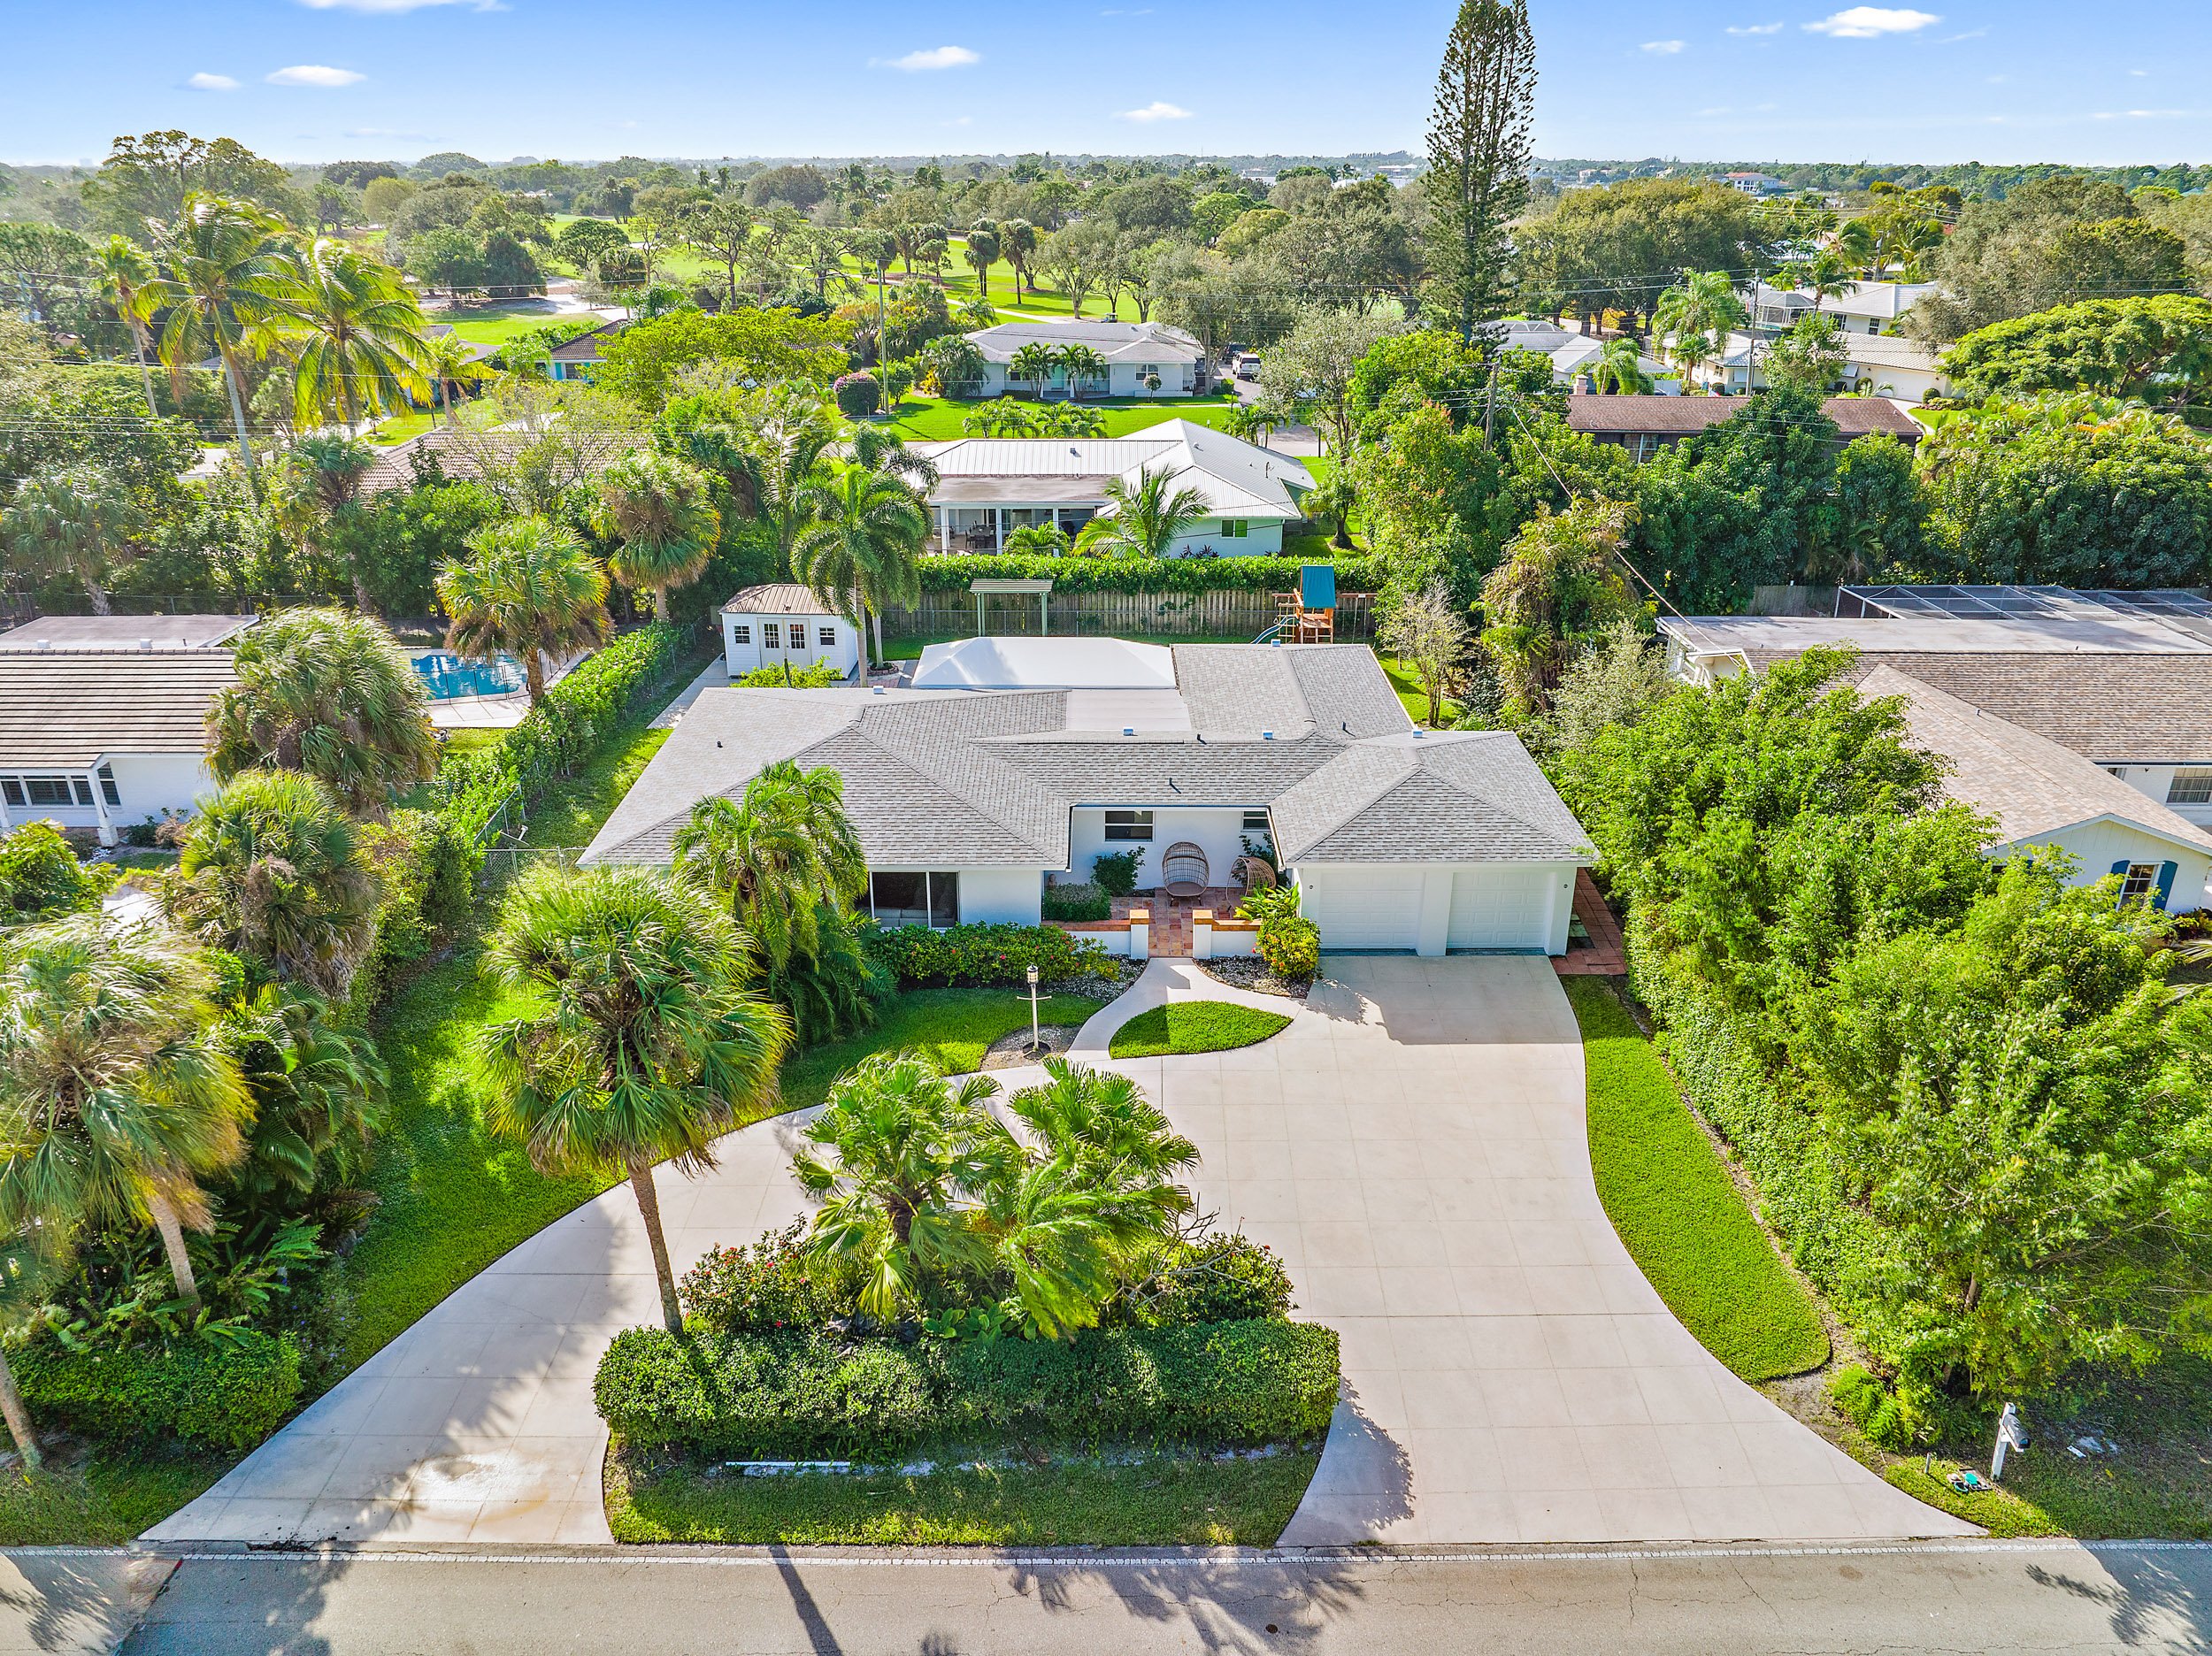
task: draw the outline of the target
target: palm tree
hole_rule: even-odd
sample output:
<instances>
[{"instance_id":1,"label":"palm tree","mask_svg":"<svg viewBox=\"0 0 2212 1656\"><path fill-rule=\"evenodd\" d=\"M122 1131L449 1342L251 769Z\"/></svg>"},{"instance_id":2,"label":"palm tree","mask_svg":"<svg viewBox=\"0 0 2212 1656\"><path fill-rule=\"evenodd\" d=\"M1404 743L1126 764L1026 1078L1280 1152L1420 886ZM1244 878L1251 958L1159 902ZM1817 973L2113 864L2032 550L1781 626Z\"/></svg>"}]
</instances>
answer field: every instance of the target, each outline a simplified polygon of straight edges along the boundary
<instances>
[{"instance_id":1,"label":"palm tree","mask_svg":"<svg viewBox=\"0 0 2212 1656\"><path fill-rule=\"evenodd\" d=\"M455 333L449 332L426 339L424 366L433 380L437 403L444 410L449 426L457 423L455 392L460 385L481 382L489 372L475 355L469 342Z\"/></svg>"},{"instance_id":2,"label":"palm tree","mask_svg":"<svg viewBox=\"0 0 2212 1656\"><path fill-rule=\"evenodd\" d=\"M842 778L827 766L803 771L788 759L772 763L749 782L739 801L718 795L699 803L672 840L673 863L678 877L722 894L770 971L781 971L795 954L813 956L820 951L820 908L842 908L866 886L866 859L842 806Z\"/></svg>"},{"instance_id":3,"label":"palm tree","mask_svg":"<svg viewBox=\"0 0 2212 1656\"><path fill-rule=\"evenodd\" d=\"M1870 280L1880 276L1885 257L1880 243L1880 233L1873 222L1863 218L1847 221L1837 232L1832 245L1835 254L1850 267L1858 270Z\"/></svg>"},{"instance_id":4,"label":"palm tree","mask_svg":"<svg viewBox=\"0 0 2212 1656\"><path fill-rule=\"evenodd\" d=\"M609 623L605 604L608 574L572 532L538 516L486 525L469 536L470 559L448 564L434 579L439 600L449 617L448 648L486 660L504 653L513 656L523 667L528 697L534 707L545 692L547 659L595 645L605 638Z\"/></svg>"},{"instance_id":5,"label":"palm tree","mask_svg":"<svg viewBox=\"0 0 2212 1656\"><path fill-rule=\"evenodd\" d=\"M113 473L96 465L55 468L35 474L20 485L13 502L0 516L0 543L11 567L28 572L73 579L82 586L96 616L111 613L106 583L113 568L131 549L133 540L148 530L150 522Z\"/></svg>"},{"instance_id":6,"label":"palm tree","mask_svg":"<svg viewBox=\"0 0 2212 1656\"><path fill-rule=\"evenodd\" d=\"M209 1229L212 1215L200 1178L234 1164L243 1154L251 1101L217 1030L210 970L196 951L158 927L111 927L95 913L18 932L0 955L0 1223L18 1235L36 1230L59 1241L84 1227L152 1223L161 1238L180 1300L195 1314L201 1300L181 1231Z\"/></svg>"},{"instance_id":7,"label":"palm tree","mask_svg":"<svg viewBox=\"0 0 2212 1656\"><path fill-rule=\"evenodd\" d=\"M1056 364L1056 350L1041 342L1033 341L1018 348L1012 355L1006 370L1010 380L1031 382L1036 397L1041 402Z\"/></svg>"},{"instance_id":8,"label":"palm tree","mask_svg":"<svg viewBox=\"0 0 2212 1656\"><path fill-rule=\"evenodd\" d=\"M973 226L967 234L963 257L975 274L978 297L988 304L989 271L1001 257L1001 247L996 226L982 220Z\"/></svg>"},{"instance_id":9,"label":"palm tree","mask_svg":"<svg viewBox=\"0 0 2212 1656\"><path fill-rule=\"evenodd\" d=\"M1159 558L1166 556L1174 541L1193 524L1208 515L1205 495L1194 486L1171 491L1176 474L1166 469L1141 468L1135 486L1120 478L1110 479L1103 487L1106 511L1087 523L1075 539L1078 555Z\"/></svg>"},{"instance_id":10,"label":"palm tree","mask_svg":"<svg viewBox=\"0 0 2212 1656\"><path fill-rule=\"evenodd\" d=\"M0 1314L12 1322L38 1309L60 1262L50 1246L41 1246L42 1239L35 1231L0 1246ZM43 1468L42 1451L21 1392L6 1358L4 1346L0 1345L0 1417L4 1415L27 1473L35 1475Z\"/></svg>"},{"instance_id":11,"label":"palm tree","mask_svg":"<svg viewBox=\"0 0 2212 1656\"><path fill-rule=\"evenodd\" d=\"M789 1039L786 1014L745 987L752 945L714 898L657 872L629 868L533 871L510 893L486 954L502 980L540 1003L530 1014L485 1029L479 1049L495 1092L489 1116L494 1130L523 1141L534 1165L557 1175L619 1169L630 1181L648 1234L668 1331L681 1336L682 1320L654 1184L654 1163L671 1159L682 1172L714 1166L713 1141L764 1109L775 1097L779 1062Z\"/></svg>"},{"instance_id":12,"label":"palm tree","mask_svg":"<svg viewBox=\"0 0 2212 1656\"><path fill-rule=\"evenodd\" d=\"M1102 355L1091 347L1078 342L1059 347L1056 353L1058 367L1065 373L1070 400L1074 400L1079 395L1079 386L1081 382L1103 380L1110 373L1110 364Z\"/></svg>"},{"instance_id":13,"label":"palm tree","mask_svg":"<svg viewBox=\"0 0 2212 1656\"><path fill-rule=\"evenodd\" d=\"M611 560L611 572L628 587L650 593L657 619L668 621L670 589L691 585L704 571L720 527L720 518L712 502L710 480L703 472L669 455L642 451L625 456L603 472L594 523L601 533L619 539L621 546Z\"/></svg>"},{"instance_id":14,"label":"palm tree","mask_svg":"<svg viewBox=\"0 0 2212 1656\"><path fill-rule=\"evenodd\" d=\"M979 331L996 326L999 313L987 299L979 295L967 297L951 306L951 317L963 329Z\"/></svg>"},{"instance_id":15,"label":"palm tree","mask_svg":"<svg viewBox=\"0 0 2212 1656\"><path fill-rule=\"evenodd\" d=\"M188 834L177 877L162 888L162 901L171 918L204 943L230 950L259 963L274 978L338 1000L373 942L383 883L364 858L353 825L326 788L313 778L291 770L256 770L241 773L201 805Z\"/></svg>"},{"instance_id":16,"label":"palm tree","mask_svg":"<svg viewBox=\"0 0 2212 1656\"><path fill-rule=\"evenodd\" d=\"M182 216L173 225L159 227L166 273L145 288L144 302L150 310L168 310L157 351L170 372L173 395L181 402L185 368L211 354L219 357L230 401L242 463L250 482L255 477L255 461L246 424L243 357L262 341L285 293L297 283L296 262L280 221L248 203L194 192L184 198Z\"/></svg>"},{"instance_id":17,"label":"palm tree","mask_svg":"<svg viewBox=\"0 0 2212 1656\"><path fill-rule=\"evenodd\" d=\"M834 1083L823 1112L803 1131L808 1144L837 1153L833 1162L806 1148L793 1156L794 1172L803 1188L822 1200L810 1230L810 1246L828 1258L861 1262L867 1271L858 1299L862 1310L886 1320L924 1303L931 1279L979 1270L989 1264L989 1245L970 1224L960 1202L978 1196L1020 1155L1018 1145L982 1107L998 1090L987 1077L971 1076L956 1088L919 1053L875 1054Z\"/></svg>"},{"instance_id":18,"label":"palm tree","mask_svg":"<svg viewBox=\"0 0 2212 1656\"><path fill-rule=\"evenodd\" d=\"M1641 368L1641 353L1635 339L1623 336L1607 341L1591 361L1589 369L1594 391L1629 395L1649 394L1656 382Z\"/></svg>"},{"instance_id":19,"label":"palm tree","mask_svg":"<svg viewBox=\"0 0 2212 1656\"><path fill-rule=\"evenodd\" d=\"M810 493L821 471L824 455L846 431L821 395L797 385L783 383L764 393L735 437L742 470L732 481L748 515L770 529L779 566L788 567L798 540L812 521Z\"/></svg>"},{"instance_id":20,"label":"palm tree","mask_svg":"<svg viewBox=\"0 0 2212 1656\"><path fill-rule=\"evenodd\" d=\"M130 334L150 418L158 416L146 352L150 337L151 293L158 273L151 258L126 235L114 234L94 250L100 298L113 309Z\"/></svg>"},{"instance_id":21,"label":"palm tree","mask_svg":"<svg viewBox=\"0 0 2212 1656\"><path fill-rule=\"evenodd\" d=\"M1801 278L1801 288L1813 294L1816 308L1826 298L1847 296L1857 291L1860 283L1852 278L1850 264L1833 249L1822 249L1804 266Z\"/></svg>"},{"instance_id":22,"label":"palm tree","mask_svg":"<svg viewBox=\"0 0 2212 1656\"><path fill-rule=\"evenodd\" d=\"M1056 523L1037 523L1019 526L1008 533L1002 548L1007 555L1044 557L1061 557L1070 555L1071 539Z\"/></svg>"},{"instance_id":23,"label":"palm tree","mask_svg":"<svg viewBox=\"0 0 2212 1656\"><path fill-rule=\"evenodd\" d=\"M380 816L391 795L435 775L438 749L426 717L426 687L387 629L373 618L331 609L289 610L250 629L237 644L233 663L237 681L217 694L206 715L210 766L220 781L253 769L299 770L319 778L354 815Z\"/></svg>"},{"instance_id":24,"label":"palm tree","mask_svg":"<svg viewBox=\"0 0 2212 1656\"><path fill-rule=\"evenodd\" d=\"M792 571L826 601L852 608L857 623L872 626L873 660L882 660L881 610L890 604L913 602L920 594L919 555L928 534L928 519L910 485L889 465L872 467L857 461L832 464L828 476L810 487L808 498L815 521L800 536L792 552Z\"/></svg>"},{"instance_id":25,"label":"palm tree","mask_svg":"<svg viewBox=\"0 0 2212 1656\"><path fill-rule=\"evenodd\" d=\"M254 1106L249 1152L226 1186L257 1205L295 1208L313 1199L330 1176L348 1181L361 1170L371 1135L380 1125L388 1076L368 1036L337 1026L323 1000L271 984L227 1012L222 1031Z\"/></svg>"},{"instance_id":26,"label":"palm tree","mask_svg":"<svg viewBox=\"0 0 2212 1656\"><path fill-rule=\"evenodd\" d=\"M334 513L358 499L362 481L375 462L375 453L366 443L349 435L317 433L299 439L285 456L286 463L271 492L272 514L279 529L311 550L321 551ZM357 563L350 572L357 610L365 614L373 610L362 570Z\"/></svg>"},{"instance_id":27,"label":"palm tree","mask_svg":"<svg viewBox=\"0 0 2212 1656\"><path fill-rule=\"evenodd\" d=\"M380 409L428 392L422 312L394 268L371 258L341 240L319 237L273 294L273 320L293 360L294 419L303 429L331 410L341 412L349 436L361 422L365 403Z\"/></svg>"},{"instance_id":28,"label":"palm tree","mask_svg":"<svg viewBox=\"0 0 2212 1656\"><path fill-rule=\"evenodd\" d=\"M997 227L1001 256L1013 268L1017 288L1017 303L1020 303L1027 278L1028 267L1036 252L1038 238L1034 225L1025 219L1010 218L1000 222Z\"/></svg>"},{"instance_id":29,"label":"palm tree","mask_svg":"<svg viewBox=\"0 0 2212 1656\"><path fill-rule=\"evenodd\" d=\"M1349 468L1340 466L1331 470L1301 502L1301 509L1307 516L1319 515L1323 519L1333 521L1332 544L1340 549L1356 550L1348 533L1348 516L1356 502L1356 489Z\"/></svg>"},{"instance_id":30,"label":"palm tree","mask_svg":"<svg viewBox=\"0 0 2212 1656\"><path fill-rule=\"evenodd\" d=\"M1664 292L1653 311L1654 328L1673 335L1672 353L1684 366L1686 388L1699 363L1724 351L1729 333L1747 324L1747 311L1726 272L1685 272L1683 283Z\"/></svg>"}]
</instances>

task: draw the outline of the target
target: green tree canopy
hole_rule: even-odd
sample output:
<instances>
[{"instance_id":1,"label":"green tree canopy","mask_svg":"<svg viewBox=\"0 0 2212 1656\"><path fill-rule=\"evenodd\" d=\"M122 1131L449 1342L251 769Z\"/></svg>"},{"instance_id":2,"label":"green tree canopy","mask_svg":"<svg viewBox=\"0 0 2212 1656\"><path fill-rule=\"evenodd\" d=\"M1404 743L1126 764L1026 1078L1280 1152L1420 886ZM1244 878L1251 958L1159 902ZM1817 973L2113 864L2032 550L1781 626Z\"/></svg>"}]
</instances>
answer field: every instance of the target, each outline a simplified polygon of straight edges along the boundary
<instances>
[{"instance_id":1,"label":"green tree canopy","mask_svg":"<svg viewBox=\"0 0 2212 1656\"><path fill-rule=\"evenodd\" d=\"M785 310L744 310L710 315L693 309L640 322L606 341L596 384L652 414L667 403L678 370L697 364L712 364L733 380L764 385L777 381L827 381L844 368L854 325L830 317L810 318Z\"/></svg>"},{"instance_id":2,"label":"green tree canopy","mask_svg":"<svg viewBox=\"0 0 2212 1656\"><path fill-rule=\"evenodd\" d=\"M1989 326L1964 336L1941 361L1959 396L1970 399L2027 397L2046 392L2082 392L2180 403L2200 397L2212 373L2212 303L2193 295L2159 295L2087 301Z\"/></svg>"}]
</instances>

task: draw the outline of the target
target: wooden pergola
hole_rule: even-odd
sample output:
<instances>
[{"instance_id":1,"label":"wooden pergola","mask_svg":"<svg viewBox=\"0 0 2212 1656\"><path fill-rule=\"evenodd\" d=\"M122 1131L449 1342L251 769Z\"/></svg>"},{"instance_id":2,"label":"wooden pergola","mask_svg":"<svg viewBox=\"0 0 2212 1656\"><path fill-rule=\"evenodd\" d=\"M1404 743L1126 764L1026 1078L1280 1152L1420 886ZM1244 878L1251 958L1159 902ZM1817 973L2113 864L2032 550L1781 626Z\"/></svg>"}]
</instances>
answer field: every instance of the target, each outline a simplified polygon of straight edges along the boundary
<instances>
[{"instance_id":1,"label":"wooden pergola","mask_svg":"<svg viewBox=\"0 0 2212 1656\"><path fill-rule=\"evenodd\" d=\"M1054 586L1053 579L998 579L979 578L972 580L970 590L976 599L977 636L985 635L985 597L991 595L1036 595L1040 602L1040 635L1048 635L1048 595Z\"/></svg>"}]
</instances>

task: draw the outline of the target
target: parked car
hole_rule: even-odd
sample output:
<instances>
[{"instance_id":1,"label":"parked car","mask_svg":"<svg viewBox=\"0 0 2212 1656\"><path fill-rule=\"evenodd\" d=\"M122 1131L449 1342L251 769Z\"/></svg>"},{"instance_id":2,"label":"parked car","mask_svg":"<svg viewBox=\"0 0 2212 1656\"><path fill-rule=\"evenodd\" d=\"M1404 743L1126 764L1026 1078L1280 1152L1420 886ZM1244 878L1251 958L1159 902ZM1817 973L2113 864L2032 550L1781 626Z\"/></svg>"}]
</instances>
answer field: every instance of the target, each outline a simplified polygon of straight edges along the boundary
<instances>
[{"instance_id":1,"label":"parked car","mask_svg":"<svg viewBox=\"0 0 2212 1656\"><path fill-rule=\"evenodd\" d=\"M1246 353L1238 356L1235 364L1235 377L1241 380L1256 380L1259 375L1260 359L1256 354Z\"/></svg>"}]
</instances>

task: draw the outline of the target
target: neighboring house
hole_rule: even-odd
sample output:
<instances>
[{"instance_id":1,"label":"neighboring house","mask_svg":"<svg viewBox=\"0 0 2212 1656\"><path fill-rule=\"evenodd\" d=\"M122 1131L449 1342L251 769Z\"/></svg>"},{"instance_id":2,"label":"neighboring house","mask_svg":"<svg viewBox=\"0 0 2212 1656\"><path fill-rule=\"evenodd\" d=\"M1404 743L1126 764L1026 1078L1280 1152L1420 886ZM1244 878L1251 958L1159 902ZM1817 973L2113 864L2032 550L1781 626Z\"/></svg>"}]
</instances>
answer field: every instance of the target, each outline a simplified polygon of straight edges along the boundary
<instances>
[{"instance_id":1,"label":"neighboring house","mask_svg":"<svg viewBox=\"0 0 2212 1656\"><path fill-rule=\"evenodd\" d=\"M585 852L585 863L666 863L673 835L703 798L740 796L748 780L775 760L833 769L871 869L866 907L880 924L1037 924L1048 879L1087 879L1100 854L1141 850L1139 889L1155 888L1169 847L1189 841L1204 853L1208 887L1227 886L1245 839L1268 838L1328 950L1564 952L1576 870L1594 860L1587 836L1511 733L1417 732L1369 649L1356 646L1148 646L1107 639L987 640L931 648L916 680L988 684L964 689L706 690Z\"/></svg>"},{"instance_id":2,"label":"neighboring house","mask_svg":"<svg viewBox=\"0 0 2212 1656\"><path fill-rule=\"evenodd\" d=\"M103 846L117 844L120 829L172 811L185 812L216 784L204 762L204 721L211 698L235 680L231 650L216 645L234 636L245 617L53 617L52 622L112 621L188 641L138 648L96 641L0 648L0 828L43 818L68 829L94 830Z\"/></svg>"},{"instance_id":3,"label":"neighboring house","mask_svg":"<svg viewBox=\"0 0 2212 1656\"><path fill-rule=\"evenodd\" d=\"M493 345L465 340L462 343L467 347L472 360L480 364L488 361L496 354L498 348ZM431 323L425 326L420 331L425 340L436 340L455 333L452 324Z\"/></svg>"},{"instance_id":4,"label":"neighboring house","mask_svg":"<svg viewBox=\"0 0 2212 1656\"><path fill-rule=\"evenodd\" d=\"M1855 646L1866 667L1890 667L1975 708L2056 743L2197 826L2212 828L2212 601L2190 592L2109 593L2024 586L1843 587L1837 602L1847 613L1832 617L1663 617L1658 622L1673 672L1691 682L1709 682L1825 646Z\"/></svg>"},{"instance_id":5,"label":"neighboring house","mask_svg":"<svg viewBox=\"0 0 2212 1656\"><path fill-rule=\"evenodd\" d=\"M1762 172L1738 171L1719 175L1717 180L1737 191L1758 198L1765 198L1786 194L1790 187L1782 180Z\"/></svg>"},{"instance_id":6,"label":"neighboring house","mask_svg":"<svg viewBox=\"0 0 2212 1656\"><path fill-rule=\"evenodd\" d=\"M97 652L213 649L227 645L257 623L257 615L196 614L140 616L59 615L40 617L0 633L0 652L94 651Z\"/></svg>"},{"instance_id":7,"label":"neighboring house","mask_svg":"<svg viewBox=\"0 0 2212 1656\"><path fill-rule=\"evenodd\" d=\"M1315 486L1311 474L1299 462L1194 422L1172 419L1119 439L1003 439L978 437L907 445L937 466L939 480L927 495L936 552L995 552L1018 526L1056 523L1071 535L1106 506L1105 484L1117 478L1133 487L1142 472L1171 472L1176 488L1194 487L1203 496L1205 515L1171 545L1169 556L1279 554L1285 525L1302 520L1301 498Z\"/></svg>"},{"instance_id":8,"label":"neighboring house","mask_svg":"<svg viewBox=\"0 0 2212 1656\"><path fill-rule=\"evenodd\" d=\"M1837 318L1844 334L1865 336L1892 333L1917 300L1936 290L1936 284L1868 281L1855 284L1850 293L1818 296L1803 290L1778 288L1763 282L1755 285L1748 296L1755 332L1768 337L1781 334L1814 308Z\"/></svg>"},{"instance_id":9,"label":"neighboring house","mask_svg":"<svg viewBox=\"0 0 2212 1656\"><path fill-rule=\"evenodd\" d=\"M1555 385L1571 386L1577 375L1589 372L1595 359L1603 352L1605 340L1544 320L1516 318L1500 324L1502 348L1535 351L1551 358ZM1640 352L1639 367L1655 381L1655 395L1678 395L1682 388L1679 369Z\"/></svg>"},{"instance_id":10,"label":"neighboring house","mask_svg":"<svg viewBox=\"0 0 2212 1656\"><path fill-rule=\"evenodd\" d=\"M2070 884L2086 885L2114 875L2121 878L2121 898L2177 912L2203 908L2212 872L2212 833L2066 747L1886 664L1865 672L1857 687L1868 697L1902 696L1912 741L1947 760L1946 794L1996 820L2000 840L1993 854L2000 857L2038 845L2069 853L2075 866Z\"/></svg>"},{"instance_id":11,"label":"neighboring house","mask_svg":"<svg viewBox=\"0 0 2212 1656\"><path fill-rule=\"evenodd\" d=\"M1899 335L1845 332L1838 336L1847 358L1833 385L1838 388L1914 402L1948 393L1948 382L1938 364L1939 354L1917 341ZM1770 383L1764 366L1774 346L1773 339L1732 332L1722 356L1699 365L1694 382L1732 396L1744 395L1747 387L1764 388Z\"/></svg>"},{"instance_id":12,"label":"neighboring house","mask_svg":"<svg viewBox=\"0 0 2212 1656\"><path fill-rule=\"evenodd\" d=\"M475 480L511 464L519 455L547 441L549 433L506 430L458 429L440 424L411 439L375 449L373 460L362 477L360 487L363 495L415 487L419 468L432 467L447 480ZM593 474L640 445L637 433L604 427L571 427L558 424L549 430L555 448L563 453L563 464Z\"/></svg>"},{"instance_id":13,"label":"neighboring house","mask_svg":"<svg viewBox=\"0 0 2212 1656\"><path fill-rule=\"evenodd\" d=\"M1012 378L1009 371L1013 356L1026 345L1041 344L1050 349L1078 343L1097 352L1109 364L1105 378L1085 380L1072 393L1077 398L1174 397L1206 392L1210 371L1202 344L1193 335L1159 322L1132 323L1103 320L1054 322L1012 320L965 335L983 355L985 368L980 386L963 394L987 396L1037 391L1034 381ZM1056 370L1042 387L1046 400L1066 399L1071 395L1064 372Z\"/></svg>"},{"instance_id":14,"label":"neighboring house","mask_svg":"<svg viewBox=\"0 0 2212 1656\"><path fill-rule=\"evenodd\" d=\"M590 380L601 358L601 348L605 341L626 329L631 323L626 318L612 320L553 347L549 355L548 375L555 380Z\"/></svg>"},{"instance_id":15,"label":"neighboring house","mask_svg":"<svg viewBox=\"0 0 2212 1656\"><path fill-rule=\"evenodd\" d=\"M859 629L850 621L831 611L804 584L780 583L743 588L721 607L721 621L727 672L733 679L763 666L787 665L797 671L827 661L849 678L857 673L863 644Z\"/></svg>"},{"instance_id":16,"label":"neighboring house","mask_svg":"<svg viewBox=\"0 0 2212 1656\"><path fill-rule=\"evenodd\" d=\"M1568 426L1600 441L1624 446L1640 463L1649 459L1662 449L1729 418L1745 406L1740 400L1724 396L1598 395L1577 393L1568 397ZM1881 432L1916 445L1924 431L1909 415L1885 398L1831 397L1822 403L1824 412L1838 427L1843 441Z\"/></svg>"}]
</instances>

